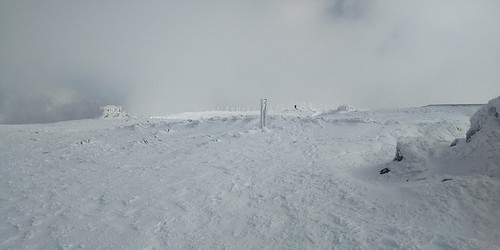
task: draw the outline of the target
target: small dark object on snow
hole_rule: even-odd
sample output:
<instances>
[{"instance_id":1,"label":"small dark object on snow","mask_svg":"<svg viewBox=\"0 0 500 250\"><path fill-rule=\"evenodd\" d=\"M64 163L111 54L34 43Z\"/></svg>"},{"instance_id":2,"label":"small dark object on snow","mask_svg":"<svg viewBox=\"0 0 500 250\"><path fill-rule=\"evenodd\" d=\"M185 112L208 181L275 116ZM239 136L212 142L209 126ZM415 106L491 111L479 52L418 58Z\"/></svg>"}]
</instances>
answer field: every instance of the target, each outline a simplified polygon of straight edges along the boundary
<instances>
[{"instance_id":1,"label":"small dark object on snow","mask_svg":"<svg viewBox=\"0 0 500 250\"><path fill-rule=\"evenodd\" d=\"M455 139L451 144L450 147L454 147L455 146L459 143L459 139Z\"/></svg>"},{"instance_id":2,"label":"small dark object on snow","mask_svg":"<svg viewBox=\"0 0 500 250\"><path fill-rule=\"evenodd\" d=\"M85 138L82 140L77 142L77 144L83 145L87 143L90 143L90 139L86 138Z\"/></svg>"},{"instance_id":3,"label":"small dark object on snow","mask_svg":"<svg viewBox=\"0 0 500 250\"><path fill-rule=\"evenodd\" d=\"M390 172L390 169L386 168L385 168L381 170L380 169L380 174L385 174Z\"/></svg>"},{"instance_id":4,"label":"small dark object on snow","mask_svg":"<svg viewBox=\"0 0 500 250\"><path fill-rule=\"evenodd\" d=\"M441 181L443 182L448 181L453 179L450 178L446 178Z\"/></svg>"},{"instance_id":5,"label":"small dark object on snow","mask_svg":"<svg viewBox=\"0 0 500 250\"><path fill-rule=\"evenodd\" d=\"M393 157L393 161L398 161L398 162L403 160L404 157L403 156L401 153L399 148L396 148L396 154L394 158Z\"/></svg>"}]
</instances>

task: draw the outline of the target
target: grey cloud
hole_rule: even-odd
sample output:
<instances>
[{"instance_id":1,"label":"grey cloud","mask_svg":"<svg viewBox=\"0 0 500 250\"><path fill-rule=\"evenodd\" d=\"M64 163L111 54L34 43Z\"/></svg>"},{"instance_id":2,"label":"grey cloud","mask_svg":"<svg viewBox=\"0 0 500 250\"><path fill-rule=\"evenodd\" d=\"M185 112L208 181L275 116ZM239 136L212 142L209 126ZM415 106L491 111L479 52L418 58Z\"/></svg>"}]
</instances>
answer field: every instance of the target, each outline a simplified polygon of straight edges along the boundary
<instances>
[{"instance_id":1,"label":"grey cloud","mask_svg":"<svg viewBox=\"0 0 500 250\"><path fill-rule=\"evenodd\" d=\"M270 103L277 106L299 102L322 104L349 104L364 108L415 106L441 102L485 102L500 93L500 48L498 44L500 37L500 2L492 0L422 1L335 0L289 1L134 1L0 1L0 122L42 122L94 116L99 104L120 104L130 111L141 114L156 115L216 108L222 106L257 106L260 98L267 97Z\"/></svg>"},{"instance_id":2,"label":"grey cloud","mask_svg":"<svg viewBox=\"0 0 500 250\"><path fill-rule=\"evenodd\" d=\"M362 18L367 15L367 14L374 3L374 0L335 0L328 9L330 15L335 19L341 19L354 20Z\"/></svg>"},{"instance_id":3,"label":"grey cloud","mask_svg":"<svg viewBox=\"0 0 500 250\"><path fill-rule=\"evenodd\" d=\"M5 84L0 86L0 123L12 124L33 123L44 123L78 119L93 118L99 116L101 112L100 107L112 103L117 103L122 102L125 98L121 90L114 89L104 83L96 82L86 78L76 78L57 83L47 83L39 82L5 86Z\"/></svg>"}]
</instances>

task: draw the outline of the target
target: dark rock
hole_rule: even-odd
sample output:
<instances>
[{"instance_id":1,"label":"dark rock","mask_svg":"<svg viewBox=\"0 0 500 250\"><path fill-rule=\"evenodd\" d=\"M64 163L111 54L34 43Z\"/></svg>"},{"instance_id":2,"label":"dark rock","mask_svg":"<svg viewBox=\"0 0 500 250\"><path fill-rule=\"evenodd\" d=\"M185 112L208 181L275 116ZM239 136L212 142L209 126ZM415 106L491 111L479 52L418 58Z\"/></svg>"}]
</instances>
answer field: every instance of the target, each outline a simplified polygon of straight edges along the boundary
<instances>
[{"instance_id":1,"label":"dark rock","mask_svg":"<svg viewBox=\"0 0 500 250\"><path fill-rule=\"evenodd\" d=\"M471 142L472 136L477 133L480 129L471 129L473 128L469 129L467 133L466 134L466 141L467 143Z\"/></svg>"},{"instance_id":2,"label":"dark rock","mask_svg":"<svg viewBox=\"0 0 500 250\"><path fill-rule=\"evenodd\" d=\"M453 180L450 178L446 178L441 181L443 182Z\"/></svg>"},{"instance_id":3,"label":"dark rock","mask_svg":"<svg viewBox=\"0 0 500 250\"><path fill-rule=\"evenodd\" d=\"M398 162L403 160L404 158L402 154L401 153L400 149L397 146L396 150L396 154L394 158L393 157L393 161L398 161Z\"/></svg>"},{"instance_id":4,"label":"dark rock","mask_svg":"<svg viewBox=\"0 0 500 250\"><path fill-rule=\"evenodd\" d=\"M459 139L455 139L451 144L450 147L454 147L455 146L459 143Z\"/></svg>"},{"instance_id":5,"label":"dark rock","mask_svg":"<svg viewBox=\"0 0 500 250\"><path fill-rule=\"evenodd\" d=\"M385 168L381 170L380 169L380 174L385 174L390 172L390 169L389 168Z\"/></svg>"},{"instance_id":6,"label":"dark rock","mask_svg":"<svg viewBox=\"0 0 500 250\"><path fill-rule=\"evenodd\" d=\"M90 143L90 139L86 138L84 138L84 139L77 142L77 144L82 145L89 143Z\"/></svg>"}]
</instances>

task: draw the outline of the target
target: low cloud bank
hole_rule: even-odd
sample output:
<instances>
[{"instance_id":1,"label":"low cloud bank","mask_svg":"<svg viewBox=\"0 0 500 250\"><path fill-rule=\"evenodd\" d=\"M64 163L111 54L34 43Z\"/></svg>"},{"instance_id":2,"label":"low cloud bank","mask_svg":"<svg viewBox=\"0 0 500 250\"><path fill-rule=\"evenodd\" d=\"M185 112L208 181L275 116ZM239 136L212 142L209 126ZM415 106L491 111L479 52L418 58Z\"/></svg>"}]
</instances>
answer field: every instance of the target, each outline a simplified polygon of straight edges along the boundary
<instances>
[{"instance_id":1,"label":"low cloud bank","mask_svg":"<svg viewBox=\"0 0 500 250\"><path fill-rule=\"evenodd\" d=\"M105 85L86 82L88 83L50 84L25 84L21 86L0 86L0 123L11 124L47 123L60 121L93 118L100 116L102 113L101 106L122 102L124 99L122 93Z\"/></svg>"}]
</instances>

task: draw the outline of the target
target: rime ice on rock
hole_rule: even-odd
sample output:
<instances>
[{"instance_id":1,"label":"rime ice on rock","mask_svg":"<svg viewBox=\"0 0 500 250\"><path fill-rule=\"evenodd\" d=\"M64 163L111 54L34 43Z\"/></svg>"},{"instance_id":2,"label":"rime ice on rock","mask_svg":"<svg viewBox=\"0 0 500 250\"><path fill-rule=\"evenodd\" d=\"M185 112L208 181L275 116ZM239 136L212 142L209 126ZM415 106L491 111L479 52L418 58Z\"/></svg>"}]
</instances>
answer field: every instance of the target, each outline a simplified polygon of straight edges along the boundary
<instances>
[{"instance_id":1,"label":"rime ice on rock","mask_svg":"<svg viewBox=\"0 0 500 250\"><path fill-rule=\"evenodd\" d=\"M342 105L338 107L336 111L339 112L350 112L358 110L352 106L348 105Z\"/></svg>"},{"instance_id":2,"label":"rime ice on rock","mask_svg":"<svg viewBox=\"0 0 500 250\"><path fill-rule=\"evenodd\" d=\"M393 169L397 174L406 176L406 178L419 177L424 173L431 170L443 173L471 173L485 175L492 177L499 176L500 170L500 96L491 100L485 105L480 108L470 119L470 128L466 134L466 139L456 139L447 147L445 141L432 137L402 137L398 139L396 149L396 154L393 160L397 162Z\"/></svg>"},{"instance_id":3,"label":"rime ice on rock","mask_svg":"<svg viewBox=\"0 0 500 250\"><path fill-rule=\"evenodd\" d=\"M125 112L121 106L109 105L101 107L101 108L103 111L102 118L105 119L129 119L130 117L130 115L126 112Z\"/></svg>"},{"instance_id":4,"label":"rime ice on rock","mask_svg":"<svg viewBox=\"0 0 500 250\"><path fill-rule=\"evenodd\" d=\"M466 135L466 143L463 143L459 149L460 154L474 160L474 172L487 175L492 177L500 175L500 119L499 115L500 109L500 96L491 100L484 106L479 109L470 119L471 126Z\"/></svg>"},{"instance_id":5,"label":"rime ice on rock","mask_svg":"<svg viewBox=\"0 0 500 250\"><path fill-rule=\"evenodd\" d=\"M500 126L500 120L499 116L500 108L500 96L489 101L488 104L482 107L472 116L470 120L471 126L466 135L466 141L469 142L471 141L473 134L474 136L477 132L486 127L496 127Z\"/></svg>"}]
</instances>

